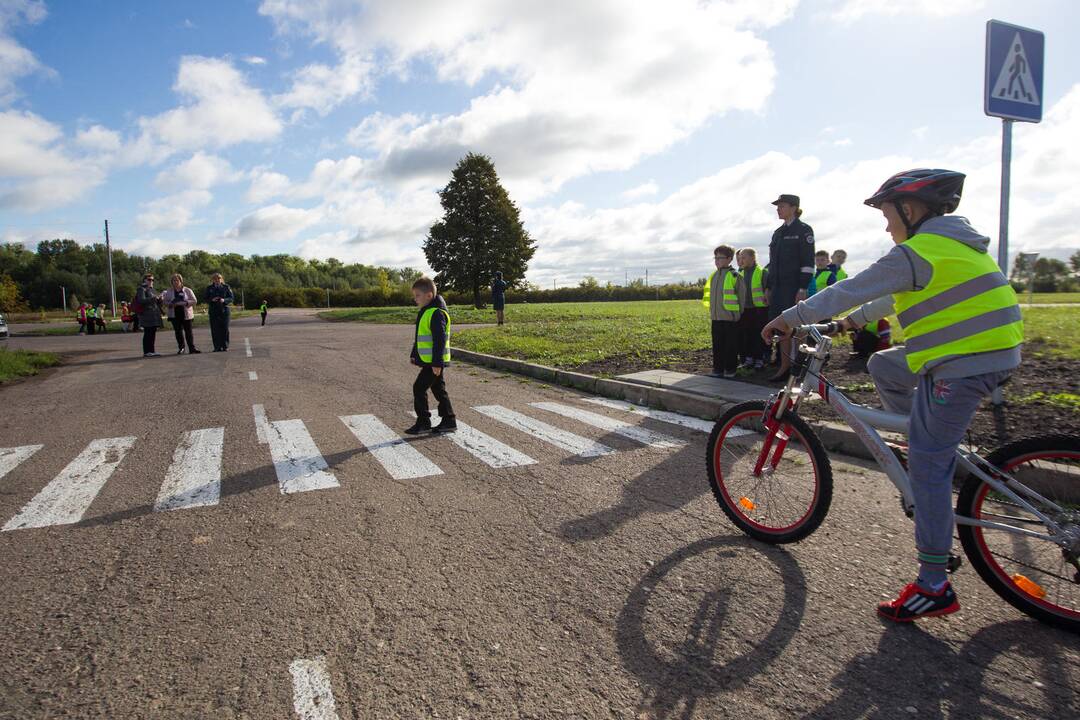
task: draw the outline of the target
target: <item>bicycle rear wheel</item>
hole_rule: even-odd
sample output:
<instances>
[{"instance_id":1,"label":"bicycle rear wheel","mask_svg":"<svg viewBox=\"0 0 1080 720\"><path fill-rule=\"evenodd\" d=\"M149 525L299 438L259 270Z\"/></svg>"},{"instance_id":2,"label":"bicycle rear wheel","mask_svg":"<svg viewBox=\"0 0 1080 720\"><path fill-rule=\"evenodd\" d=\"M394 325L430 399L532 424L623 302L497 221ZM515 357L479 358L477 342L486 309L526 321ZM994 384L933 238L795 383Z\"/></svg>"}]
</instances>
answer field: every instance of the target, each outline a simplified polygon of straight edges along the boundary
<instances>
[{"instance_id":1,"label":"bicycle rear wheel","mask_svg":"<svg viewBox=\"0 0 1080 720\"><path fill-rule=\"evenodd\" d=\"M716 500L729 519L745 533L761 541L774 544L795 542L811 534L820 524L828 511L832 495L832 478L829 460L819 440L806 423L796 415L786 416L778 432L770 432L763 422L765 402L753 401L733 406L717 422L709 438L706 461L710 484Z\"/></svg>"},{"instance_id":2,"label":"bicycle rear wheel","mask_svg":"<svg viewBox=\"0 0 1080 720\"><path fill-rule=\"evenodd\" d=\"M1020 440L1006 445L987 456L987 461L1060 507L1059 512L1030 499L1031 504L1060 524L1071 538L1067 548L1055 542L997 529L958 524L958 533L966 554L979 575L999 596L1024 613L1050 624L1075 632L1080 632L1080 570L1067 559L1080 551L1080 438L1062 435ZM1048 527L1032 513L973 475L969 475L958 496L957 515L995 522L1042 533L1048 533Z\"/></svg>"}]
</instances>

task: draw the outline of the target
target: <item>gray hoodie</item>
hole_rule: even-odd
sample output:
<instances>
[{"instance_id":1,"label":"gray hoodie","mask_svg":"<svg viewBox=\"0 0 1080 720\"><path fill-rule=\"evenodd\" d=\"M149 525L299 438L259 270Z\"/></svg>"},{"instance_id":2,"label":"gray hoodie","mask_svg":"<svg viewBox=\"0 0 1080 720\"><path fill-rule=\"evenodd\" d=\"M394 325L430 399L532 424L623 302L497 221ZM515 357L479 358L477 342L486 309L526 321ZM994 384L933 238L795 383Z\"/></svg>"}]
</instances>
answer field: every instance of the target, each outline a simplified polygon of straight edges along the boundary
<instances>
[{"instance_id":1,"label":"gray hoodie","mask_svg":"<svg viewBox=\"0 0 1080 720\"><path fill-rule=\"evenodd\" d=\"M907 247L896 245L884 256L863 271L831 286L783 312L782 317L789 326L814 323L838 315L858 306L848 317L855 325L862 326L894 313L893 293L922 290L929 284L933 274L933 267ZM929 363L922 369L921 374L931 374L940 379L967 377L985 373L1012 370L1021 363L1021 351L1018 347L1008 349L953 357ZM958 216L933 217L922 224L920 232L941 235L958 241L982 253L987 253L989 238L976 232L966 218Z\"/></svg>"}]
</instances>

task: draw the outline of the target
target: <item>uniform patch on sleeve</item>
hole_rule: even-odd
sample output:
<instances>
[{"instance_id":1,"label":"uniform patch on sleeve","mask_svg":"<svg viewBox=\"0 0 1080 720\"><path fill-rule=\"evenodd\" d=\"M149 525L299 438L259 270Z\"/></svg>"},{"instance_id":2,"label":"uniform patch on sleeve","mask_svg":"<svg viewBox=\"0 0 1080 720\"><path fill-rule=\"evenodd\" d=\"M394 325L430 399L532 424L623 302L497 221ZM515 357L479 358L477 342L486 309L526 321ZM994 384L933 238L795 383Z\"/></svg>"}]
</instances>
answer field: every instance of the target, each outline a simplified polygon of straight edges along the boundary
<instances>
[{"instance_id":1,"label":"uniform patch on sleeve","mask_svg":"<svg viewBox=\"0 0 1080 720\"><path fill-rule=\"evenodd\" d=\"M806 236L806 242L809 244L813 245L815 241L814 235L810 234Z\"/></svg>"}]
</instances>

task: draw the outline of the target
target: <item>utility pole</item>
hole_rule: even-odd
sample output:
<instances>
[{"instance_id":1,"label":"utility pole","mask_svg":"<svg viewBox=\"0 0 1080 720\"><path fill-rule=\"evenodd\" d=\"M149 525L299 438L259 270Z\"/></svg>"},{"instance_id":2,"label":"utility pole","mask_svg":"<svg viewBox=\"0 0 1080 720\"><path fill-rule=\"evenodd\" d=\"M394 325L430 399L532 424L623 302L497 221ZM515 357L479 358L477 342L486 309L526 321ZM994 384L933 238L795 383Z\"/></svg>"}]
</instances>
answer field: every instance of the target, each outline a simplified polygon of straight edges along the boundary
<instances>
[{"instance_id":1,"label":"utility pole","mask_svg":"<svg viewBox=\"0 0 1080 720\"><path fill-rule=\"evenodd\" d=\"M68 309L66 298L66 287L62 286L61 285L62 295L63 308L66 313Z\"/></svg>"},{"instance_id":2,"label":"utility pole","mask_svg":"<svg viewBox=\"0 0 1080 720\"><path fill-rule=\"evenodd\" d=\"M326 291L327 297L327 309L330 309L330 290L328 287Z\"/></svg>"},{"instance_id":3,"label":"utility pole","mask_svg":"<svg viewBox=\"0 0 1080 720\"><path fill-rule=\"evenodd\" d=\"M112 315L114 319L116 315L116 297L113 271L109 233L108 221L106 218L105 223L105 240L107 255L107 265L109 277L109 284Z\"/></svg>"},{"instance_id":4,"label":"utility pole","mask_svg":"<svg viewBox=\"0 0 1080 720\"><path fill-rule=\"evenodd\" d=\"M646 268L645 271L645 286L647 287L649 286L648 275L648 268Z\"/></svg>"},{"instance_id":5,"label":"utility pole","mask_svg":"<svg viewBox=\"0 0 1080 720\"><path fill-rule=\"evenodd\" d=\"M241 286L240 290L241 294L241 307L242 309L246 309L246 305L244 301L244 290Z\"/></svg>"}]
</instances>

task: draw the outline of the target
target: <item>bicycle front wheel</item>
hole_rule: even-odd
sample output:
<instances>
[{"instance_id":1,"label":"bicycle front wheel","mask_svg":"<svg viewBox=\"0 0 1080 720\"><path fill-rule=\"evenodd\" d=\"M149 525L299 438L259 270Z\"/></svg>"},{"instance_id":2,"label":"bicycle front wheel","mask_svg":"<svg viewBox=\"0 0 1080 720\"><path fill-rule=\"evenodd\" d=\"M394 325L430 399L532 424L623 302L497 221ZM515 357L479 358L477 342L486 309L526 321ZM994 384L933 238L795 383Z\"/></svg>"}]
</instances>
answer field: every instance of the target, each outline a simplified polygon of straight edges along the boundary
<instances>
[{"instance_id":1,"label":"bicycle front wheel","mask_svg":"<svg viewBox=\"0 0 1080 720\"><path fill-rule=\"evenodd\" d=\"M1028 498L1029 503L1064 528L1065 544L995 528L958 524L958 533L966 554L979 575L999 596L1024 613L1050 624L1080 633L1080 570L1074 565L1080 546L1080 438L1062 435L1018 440L992 452L986 460L1050 502L1045 503ZM1036 515L1009 497L997 491L974 475L970 475L962 486L957 503L957 515L1048 535L1050 529Z\"/></svg>"},{"instance_id":2,"label":"bicycle front wheel","mask_svg":"<svg viewBox=\"0 0 1080 720\"><path fill-rule=\"evenodd\" d=\"M808 425L796 415L786 416L777 431L772 432L763 424L764 402L754 401L733 406L716 423L708 441L706 461L709 479L716 500L729 519L745 533L764 542L775 544L795 542L809 535L822 523L831 502L832 492L831 467L823 446Z\"/></svg>"}]
</instances>

